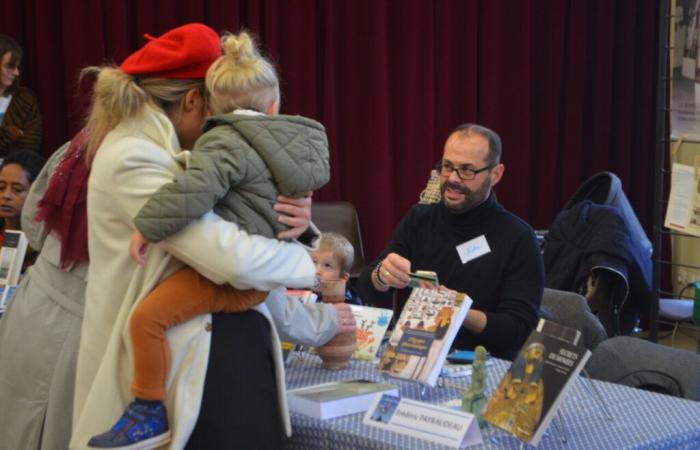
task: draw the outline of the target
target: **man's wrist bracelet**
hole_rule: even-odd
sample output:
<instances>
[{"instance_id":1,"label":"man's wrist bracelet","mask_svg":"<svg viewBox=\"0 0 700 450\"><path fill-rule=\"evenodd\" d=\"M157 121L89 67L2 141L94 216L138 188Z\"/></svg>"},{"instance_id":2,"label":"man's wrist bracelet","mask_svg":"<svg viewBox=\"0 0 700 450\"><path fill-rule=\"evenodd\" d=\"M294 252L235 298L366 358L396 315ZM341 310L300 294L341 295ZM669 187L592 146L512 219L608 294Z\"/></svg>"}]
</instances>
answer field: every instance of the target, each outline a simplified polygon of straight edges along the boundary
<instances>
[{"instance_id":1,"label":"man's wrist bracelet","mask_svg":"<svg viewBox=\"0 0 700 450\"><path fill-rule=\"evenodd\" d=\"M380 275L381 267L382 263L380 263L376 266L375 271L375 277L379 285L386 288L390 287L387 283L383 281Z\"/></svg>"}]
</instances>

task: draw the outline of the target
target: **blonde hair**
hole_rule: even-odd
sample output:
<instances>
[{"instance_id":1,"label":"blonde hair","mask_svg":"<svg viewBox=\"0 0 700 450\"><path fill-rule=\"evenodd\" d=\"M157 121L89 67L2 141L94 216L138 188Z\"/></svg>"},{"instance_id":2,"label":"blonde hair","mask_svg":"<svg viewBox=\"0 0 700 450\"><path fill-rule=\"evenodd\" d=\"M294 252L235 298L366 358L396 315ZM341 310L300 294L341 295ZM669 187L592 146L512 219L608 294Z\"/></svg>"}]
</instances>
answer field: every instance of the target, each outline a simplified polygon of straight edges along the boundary
<instances>
[{"instance_id":1,"label":"blonde hair","mask_svg":"<svg viewBox=\"0 0 700 450\"><path fill-rule=\"evenodd\" d=\"M280 99L279 82L276 70L271 62L261 55L254 39L245 30L236 35L226 34L221 39L223 55L215 61L209 69L206 76L206 86L210 96L209 105L213 114L227 113L239 108L250 109L264 113L275 102L279 103Z\"/></svg>"},{"instance_id":2,"label":"blonde hair","mask_svg":"<svg viewBox=\"0 0 700 450\"><path fill-rule=\"evenodd\" d=\"M182 100L188 91L194 88L199 89L204 99L203 81L199 79L186 80L155 78L137 78L124 72L115 66L91 67L84 68L81 72L81 79L87 75L96 74L96 79L93 89L92 102L86 124L88 136L87 141L87 160L91 161L105 136L123 120L137 117L142 114L146 105L161 109L169 115L174 124L180 120ZM179 106L175 111L174 106Z\"/></svg>"},{"instance_id":3,"label":"blonde hair","mask_svg":"<svg viewBox=\"0 0 700 450\"><path fill-rule=\"evenodd\" d=\"M351 270L354 259L354 248L347 238L337 233L329 232L322 233L319 245L319 250L326 251L330 251L339 260L341 268L344 274L348 274Z\"/></svg>"}]
</instances>

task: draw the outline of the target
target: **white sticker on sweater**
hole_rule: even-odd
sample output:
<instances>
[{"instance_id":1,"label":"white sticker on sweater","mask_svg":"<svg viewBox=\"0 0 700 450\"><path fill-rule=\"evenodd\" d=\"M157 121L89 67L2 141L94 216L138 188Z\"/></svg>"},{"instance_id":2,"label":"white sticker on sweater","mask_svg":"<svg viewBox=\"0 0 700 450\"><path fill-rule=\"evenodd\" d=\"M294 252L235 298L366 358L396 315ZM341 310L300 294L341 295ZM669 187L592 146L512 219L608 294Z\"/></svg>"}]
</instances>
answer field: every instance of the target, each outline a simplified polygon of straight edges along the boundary
<instances>
[{"instance_id":1,"label":"white sticker on sweater","mask_svg":"<svg viewBox=\"0 0 700 450\"><path fill-rule=\"evenodd\" d=\"M491 250L484 235L478 237L465 242L456 247L457 251L462 262L464 264L485 254L489 254Z\"/></svg>"}]
</instances>

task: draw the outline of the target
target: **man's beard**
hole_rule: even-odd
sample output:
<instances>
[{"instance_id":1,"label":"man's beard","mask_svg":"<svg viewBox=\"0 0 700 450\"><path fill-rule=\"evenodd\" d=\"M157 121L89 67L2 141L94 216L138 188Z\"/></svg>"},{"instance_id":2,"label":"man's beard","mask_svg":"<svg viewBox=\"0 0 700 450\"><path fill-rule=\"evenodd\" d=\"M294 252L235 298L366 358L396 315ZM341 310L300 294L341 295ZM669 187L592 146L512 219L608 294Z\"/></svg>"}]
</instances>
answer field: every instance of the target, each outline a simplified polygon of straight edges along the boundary
<instances>
[{"instance_id":1,"label":"man's beard","mask_svg":"<svg viewBox=\"0 0 700 450\"><path fill-rule=\"evenodd\" d=\"M448 210L454 213L463 213L481 204L488 196L490 189L489 179L487 178L476 190L472 190L461 184L448 181L445 181L440 187L442 200ZM445 193L448 188L454 191L461 192L464 196L464 200L456 204L448 202L445 197Z\"/></svg>"}]
</instances>

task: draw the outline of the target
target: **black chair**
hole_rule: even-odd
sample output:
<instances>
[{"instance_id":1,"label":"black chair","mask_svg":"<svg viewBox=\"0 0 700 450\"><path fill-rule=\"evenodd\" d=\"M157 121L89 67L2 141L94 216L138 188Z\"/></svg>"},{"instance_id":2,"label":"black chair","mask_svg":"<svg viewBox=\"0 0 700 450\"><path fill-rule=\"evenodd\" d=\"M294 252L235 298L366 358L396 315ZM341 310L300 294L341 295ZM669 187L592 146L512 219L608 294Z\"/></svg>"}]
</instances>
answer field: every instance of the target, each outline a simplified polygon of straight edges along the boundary
<instances>
[{"instance_id":1,"label":"black chair","mask_svg":"<svg viewBox=\"0 0 700 450\"><path fill-rule=\"evenodd\" d=\"M602 342L607 339L607 334L600 320L591 311L584 297L576 293L546 288L544 291L542 301L540 307L540 316L545 319L550 320L570 328L581 331L581 339L580 344L584 347L592 351Z\"/></svg>"},{"instance_id":2,"label":"black chair","mask_svg":"<svg viewBox=\"0 0 700 450\"><path fill-rule=\"evenodd\" d=\"M592 378L693 400L700 401L700 355L684 350L672 348L637 338L625 336L619 336L604 341L596 348L588 362L586 368Z\"/></svg>"},{"instance_id":3,"label":"black chair","mask_svg":"<svg viewBox=\"0 0 700 450\"><path fill-rule=\"evenodd\" d=\"M346 201L314 201L312 205L312 222L318 227L321 232L335 232L347 238L353 246L354 250L354 260L350 272L351 279L356 279L366 265L359 221L356 209L352 204Z\"/></svg>"}]
</instances>

